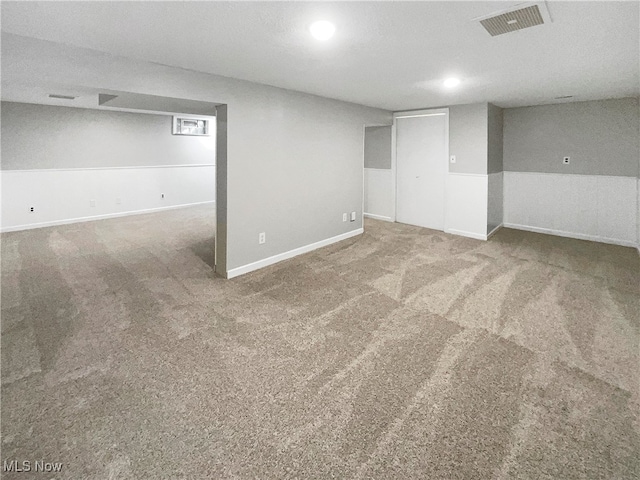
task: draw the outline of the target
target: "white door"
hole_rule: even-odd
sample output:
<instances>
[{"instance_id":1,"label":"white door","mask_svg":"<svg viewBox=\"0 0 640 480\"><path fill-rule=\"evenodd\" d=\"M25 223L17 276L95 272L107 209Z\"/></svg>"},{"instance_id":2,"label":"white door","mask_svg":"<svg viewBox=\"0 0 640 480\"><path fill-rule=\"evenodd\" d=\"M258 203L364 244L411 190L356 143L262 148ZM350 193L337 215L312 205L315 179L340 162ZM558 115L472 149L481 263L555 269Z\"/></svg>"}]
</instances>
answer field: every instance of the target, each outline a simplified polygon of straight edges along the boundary
<instances>
[{"instance_id":1,"label":"white door","mask_svg":"<svg viewBox=\"0 0 640 480\"><path fill-rule=\"evenodd\" d=\"M396 221L437 230L444 230L444 208L445 186L448 150L448 120L446 112L429 114L400 116L396 116Z\"/></svg>"}]
</instances>

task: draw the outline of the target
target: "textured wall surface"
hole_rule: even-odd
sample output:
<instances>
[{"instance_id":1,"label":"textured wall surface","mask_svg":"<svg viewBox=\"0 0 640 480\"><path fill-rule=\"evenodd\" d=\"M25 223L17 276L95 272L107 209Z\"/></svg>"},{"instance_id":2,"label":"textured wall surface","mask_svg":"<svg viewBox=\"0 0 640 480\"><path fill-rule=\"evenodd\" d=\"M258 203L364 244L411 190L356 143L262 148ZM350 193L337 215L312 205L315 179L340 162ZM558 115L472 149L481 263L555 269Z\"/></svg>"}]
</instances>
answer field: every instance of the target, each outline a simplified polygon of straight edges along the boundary
<instances>
[{"instance_id":1,"label":"textured wall surface","mask_svg":"<svg viewBox=\"0 0 640 480\"><path fill-rule=\"evenodd\" d=\"M449 117L450 155L456 155L456 164L449 164L449 172L463 173L486 174L488 157L488 106L485 102L481 104L459 105L449 107Z\"/></svg>"},{"instance_id":2,"label":"textured wall surface","mask_svg":"<svg viewBox=\"0 0 640 480\"><path fill-rule=\"evenodd\" d=\"M639 146L639 114L638 99L634 98L617 99L504 109L504 169L509 171L624 176L638 176ZM569 166L561 162L564 156L571 157Z\"/></svg>"},{"instance_id":3,"label":"textured wall surface","mask_svg":"<svg viewBox=\"0 0 640 480\"><path fill-rule=\"evenodd\" d=\"M365 168L391 169L392 127L390 126L365 127L365 147L364 162Z\"/></svg>"},{"instance_id":4,"label":"textured wall surface","mask_svg":"<svg viewBox=\"0 0 640 480\"><path fill-rule=\"evenodd\" d=\"M148 114L8 102L2 102L1 107L2 120L1 124L2 170L141 166L200 164L215 164L215 119L211 120L211 135L198 137L172 135L172 117L168 115L156 115Z\"/></svg>"}]
</instances>

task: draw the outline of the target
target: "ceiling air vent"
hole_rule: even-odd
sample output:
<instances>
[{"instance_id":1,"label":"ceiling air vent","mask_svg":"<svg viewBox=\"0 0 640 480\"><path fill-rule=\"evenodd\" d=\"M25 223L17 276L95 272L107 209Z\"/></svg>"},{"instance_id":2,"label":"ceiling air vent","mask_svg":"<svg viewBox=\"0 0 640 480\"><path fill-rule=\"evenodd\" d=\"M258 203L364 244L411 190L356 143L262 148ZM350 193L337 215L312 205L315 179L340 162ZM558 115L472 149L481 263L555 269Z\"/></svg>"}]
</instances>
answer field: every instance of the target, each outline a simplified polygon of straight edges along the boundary
<instances>
[{"instance_id":1,"label":"ceiling air vent","mask_svg":"<svg viewBox=\"0 0 640 480\"><path fill-rule=\"evenodd\" d=\"M77 97L73 96L72 96L57 94L48 94L49 98L63 99L68 100L73 100Z\"/></svg>"},{"instance_id":2,"label":"ceiling air vent","mask_svg":"<svg viewBox=\"0 0 640 480\"><path fill-rule=\"evenodd\" d=\"M475 21L479 21L491 36L495 36L551 22L545 2L532 4L530 3L517 5L512 8L474 19Z\"/></svg>"}]
</instances>

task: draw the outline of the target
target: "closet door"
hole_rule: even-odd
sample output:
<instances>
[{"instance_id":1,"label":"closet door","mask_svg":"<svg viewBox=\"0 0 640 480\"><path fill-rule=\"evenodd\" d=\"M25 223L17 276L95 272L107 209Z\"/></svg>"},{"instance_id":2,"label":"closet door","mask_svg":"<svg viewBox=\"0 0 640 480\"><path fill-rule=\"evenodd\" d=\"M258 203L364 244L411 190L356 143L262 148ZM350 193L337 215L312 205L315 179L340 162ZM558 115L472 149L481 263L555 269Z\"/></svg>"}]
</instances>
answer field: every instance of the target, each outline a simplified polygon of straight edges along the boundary
<instances>
[{"instance_id":1,"label":"closet door","mask_svg":"<svg viewBox=\"0 0 640 480\"><path fill-rule=\"evenodd\" d=\"M396 221L437 230L444 230L444 206L448 145L448 121L447 114L444 112L414 116L396 116Z\"/></svg>"}]
</instances>

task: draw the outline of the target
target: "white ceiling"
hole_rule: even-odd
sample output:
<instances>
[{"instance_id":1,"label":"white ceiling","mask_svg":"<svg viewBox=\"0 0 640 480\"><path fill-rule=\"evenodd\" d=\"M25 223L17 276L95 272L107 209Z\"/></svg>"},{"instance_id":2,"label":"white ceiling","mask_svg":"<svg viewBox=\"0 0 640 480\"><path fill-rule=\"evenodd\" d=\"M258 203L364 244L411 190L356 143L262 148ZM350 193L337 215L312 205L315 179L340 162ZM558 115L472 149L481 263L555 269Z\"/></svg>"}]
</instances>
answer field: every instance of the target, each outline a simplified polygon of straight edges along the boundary
<instances>
[{"instance_id":1,"label":"white ceiling","mask_svg":"<svg viewBox=\"0 0 640 480\"><path fill-rule=\"evenodd\" d=\"M198 71L233 77L391 110L398 110L489 101L504 107L556 103L555 96L573 95L572 101L640 95L640 2L636 1L546 2L553 22L493 38L473 19L523 2L179 2L2 2L2 31ZM327 19L338 25L335 37L321 44L308 34L308 25L316 19ZM447 76L458 76L463 83L449 92L440 85Z\"/></svg>"}]
</instances>

